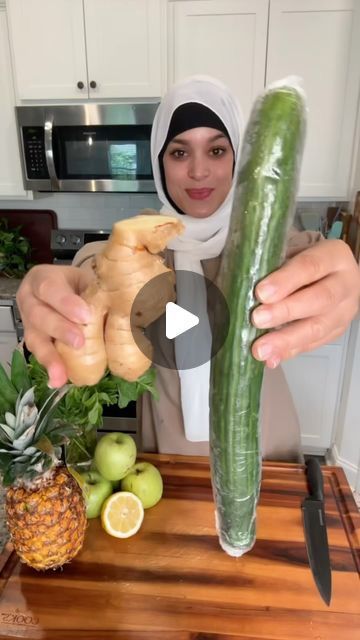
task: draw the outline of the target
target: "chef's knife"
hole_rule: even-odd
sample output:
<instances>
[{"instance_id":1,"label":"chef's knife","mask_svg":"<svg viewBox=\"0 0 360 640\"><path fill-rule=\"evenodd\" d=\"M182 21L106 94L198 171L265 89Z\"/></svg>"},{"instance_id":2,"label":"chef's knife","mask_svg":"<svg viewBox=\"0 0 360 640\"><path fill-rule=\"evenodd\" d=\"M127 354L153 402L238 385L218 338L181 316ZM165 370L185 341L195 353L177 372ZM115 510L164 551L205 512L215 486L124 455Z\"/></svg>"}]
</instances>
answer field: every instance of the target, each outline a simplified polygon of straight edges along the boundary
<instances>
[{"instance_id":1,"label":"chef's knife","mask_svg":"<svg viewBox=\"0 0 360 640\"><path fill-rule=\"evenodd\" d=\"M309 458L306 462L306 470L309 494L303 501L302 506L305 537L308 557L313 576L319 591L325 603L329 606L331 598L331 568L324 509L323 482L320 464L316 458Z\"/></svg>"}]
</instances>

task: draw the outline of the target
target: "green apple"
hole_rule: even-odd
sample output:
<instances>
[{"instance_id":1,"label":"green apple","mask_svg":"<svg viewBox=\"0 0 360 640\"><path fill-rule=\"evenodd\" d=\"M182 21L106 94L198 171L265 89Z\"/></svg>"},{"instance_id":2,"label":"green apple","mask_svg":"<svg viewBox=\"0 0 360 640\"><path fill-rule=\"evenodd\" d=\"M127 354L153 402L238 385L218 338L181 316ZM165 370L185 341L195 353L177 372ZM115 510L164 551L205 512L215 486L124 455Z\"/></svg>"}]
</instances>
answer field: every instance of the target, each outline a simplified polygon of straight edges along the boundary
<instances>
[{"instance_id":1,"label":"green apple","mask_svg":"<svg viewBox=\"0 0 360 640\"><path fill-rule=\"evenodd\" d=\"M85 472L80 473L86 506L86 515L88 519L95 518L100 515L102 506L105 500L113 491L113 486L111 482L103 477L97 470L90 470Z\"/></svg>"},{"instance_id":2,"label":"green apple","mask_svg":"<svg viewBox=\"0 0 360 640\"><path fill-rule=\"evenodd\" d=\"M151 507L158 503L162 496L163 490L163 483L161 475L158 469L153 464L144 461L136 463L125 477L121 481L121 490L134 493L142 502L144 509L150 508Z\"/></svg>"},{"instance_id":3,"label":"green apple","mask_svg":"<svg viewBox=\"0 0 360 640\"><path fill-rule=\"evenodd\" d=\"M128 473L130 469L135 463L137 451L135 442L130 435L119 432L105 434L98 442L95 449L94 456L95 463L98 470L107 480L113 481L120 480Z\"/></svg>"},{"instance_id":4,"label":"green apple","mask_svg":"<svg viewBox=\"0 0 360 640\"><path fill-rule=\"evenodd\" d=\"M114 480L116 481L111 481L111 483L113 487L113 492L120 490L120 480ZM95 460L92 460L90 467L90 470L94 471L98 471L97 466L96 468Z\"/></svg>"}]
</instances>

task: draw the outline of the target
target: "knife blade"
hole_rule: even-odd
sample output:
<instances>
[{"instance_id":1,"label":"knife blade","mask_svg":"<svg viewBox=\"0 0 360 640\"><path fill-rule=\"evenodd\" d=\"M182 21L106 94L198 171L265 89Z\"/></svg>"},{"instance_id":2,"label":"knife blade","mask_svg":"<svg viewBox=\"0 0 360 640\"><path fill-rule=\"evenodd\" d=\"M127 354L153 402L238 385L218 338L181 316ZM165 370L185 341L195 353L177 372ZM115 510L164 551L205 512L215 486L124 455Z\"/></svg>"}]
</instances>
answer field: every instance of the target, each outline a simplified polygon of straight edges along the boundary
<instances>
[{"instance_id":1,"label":"knife blade","mask_svg":"<svg viewBox=\"0 0 360 640\"><path fill-rule=\"evenodd\" d=\"M323 479L321 469L319 462L316 458L310 458L306 460L306 472L309 494L302 503L303 520L307 553L312 574L320 594L327 605L330 606L331 596L331 567L324 508Z\"/></svg>"}]
</instances>

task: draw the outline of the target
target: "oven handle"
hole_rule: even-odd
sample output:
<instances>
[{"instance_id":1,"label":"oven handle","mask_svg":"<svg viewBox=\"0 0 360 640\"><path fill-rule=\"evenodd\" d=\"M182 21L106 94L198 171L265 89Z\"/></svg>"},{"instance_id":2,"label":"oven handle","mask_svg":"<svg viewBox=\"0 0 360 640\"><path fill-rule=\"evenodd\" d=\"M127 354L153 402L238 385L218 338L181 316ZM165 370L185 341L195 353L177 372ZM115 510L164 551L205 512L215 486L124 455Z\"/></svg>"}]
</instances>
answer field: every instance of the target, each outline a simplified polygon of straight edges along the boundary
<instances>
[{"instance_id":1,"label":"oven handle","mask_svg":"<svg viewBox=\"0 0 360 640\"><path fill-rule=\"evenodd\" d=\"M44 133L45 155L48 172L50 177L51 185L53 191L59 191L59 182L58 178L56 174L53 152L52 135L53 137L53 124L52 117L46 115L45 120Z\"/></svg>"}]
</instances>

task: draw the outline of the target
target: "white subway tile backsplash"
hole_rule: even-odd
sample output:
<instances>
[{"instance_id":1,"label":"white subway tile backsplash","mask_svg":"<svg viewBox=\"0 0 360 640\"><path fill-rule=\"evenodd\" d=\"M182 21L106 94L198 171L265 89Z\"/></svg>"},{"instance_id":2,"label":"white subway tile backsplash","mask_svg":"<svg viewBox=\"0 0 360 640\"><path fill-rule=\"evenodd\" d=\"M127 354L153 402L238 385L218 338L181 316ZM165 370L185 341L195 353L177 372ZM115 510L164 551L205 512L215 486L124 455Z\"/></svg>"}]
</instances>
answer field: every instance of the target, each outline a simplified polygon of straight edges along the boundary
<instances>
[{"instance_id":1,"label":"white subway tile backsplash","mask_svg":"<svg viewBox=\"0 0 360 640\"><path fill-rule=\"evenodd\" d=\"M117 220L136 214L144 208L152 208L159 211L161 204L156 194L112 194L108 193L62 194L48 194L40 193L34 195L34 199L29 201L10 201L0 200L0 217L2 209L49 209L55 211L57 215L59 228L67 228L110 229Z\"/></svg>"},{"instance_id":2,"label":"white subway tile backsplash","mask_svg":"<svg viewBox=\"0 0 360 640\"><path fill-rule=\"evenodd\" d=\"M59 228L69 228L110 229L113 223L118 220L136 214L144 208L160 209L161 204L156 194L141 194L79 193L73 194L69 193L53 194L38 193L34 195L34 199L25 201L11 201L0 200L0 215L2 209L50 209L55 211L57 215ZM348 203L332 203L320 201L298 202L294 221L299 230L303 228L299 213L306 210L318 212L319 216L325 216L327 208L330 204L344 205Z\"/></svg>"}]
</instances>

